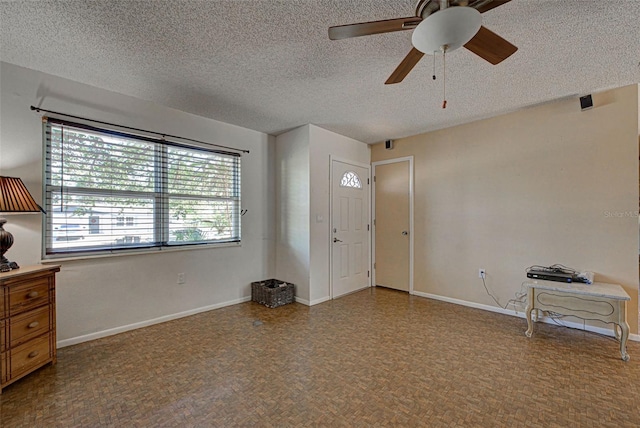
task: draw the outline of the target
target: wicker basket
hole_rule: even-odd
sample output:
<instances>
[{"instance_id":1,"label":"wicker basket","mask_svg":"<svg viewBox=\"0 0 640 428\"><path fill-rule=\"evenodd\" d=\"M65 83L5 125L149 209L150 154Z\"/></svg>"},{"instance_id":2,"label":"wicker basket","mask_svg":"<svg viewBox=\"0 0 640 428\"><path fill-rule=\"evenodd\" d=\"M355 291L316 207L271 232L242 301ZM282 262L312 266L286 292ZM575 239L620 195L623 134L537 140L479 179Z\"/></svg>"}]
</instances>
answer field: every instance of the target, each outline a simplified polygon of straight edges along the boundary
<instances>
[{"instance_id":1,"label":"wicker basket","mask_svg":"<svg viewBox=\"0 0 640 428\"><path fill-rule=\"evenodd\" d=\"M293 303L294 299L294 284L274 279L263 280L265 281L251 282L251 294L252 300L271 308L279 307L286 304Z\"/></svg>"}]
</instances>

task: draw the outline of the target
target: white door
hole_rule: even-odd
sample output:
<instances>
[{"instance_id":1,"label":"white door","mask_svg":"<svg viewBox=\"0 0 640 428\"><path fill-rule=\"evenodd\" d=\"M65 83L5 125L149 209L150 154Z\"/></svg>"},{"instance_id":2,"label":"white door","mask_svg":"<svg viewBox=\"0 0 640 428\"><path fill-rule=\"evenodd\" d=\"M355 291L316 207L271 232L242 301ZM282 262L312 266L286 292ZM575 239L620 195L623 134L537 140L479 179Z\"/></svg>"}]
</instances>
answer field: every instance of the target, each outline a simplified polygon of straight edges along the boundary
<instances>
[{"instance_id":1,"label":"white door","mask_svg":"<svg viewBox=\"0 0 640 428\"><path fill-rule=\"evenodd\" d=\"M373 167L374 185L373 217L374 231L374 275L375 285L387 287L412 293L413 289L412 267L412 253L411 249L413 245L412 233L412 158L404 158L374 163Z\"/></svg>"},{"instance_id":2,"label":"white door","mask_svg":"<svg viewBox=\"0 0 640 428\"><path fill-rule=\"evenodd\" d=\"M369 264L370 260L369 251L370 244L369 219L369 168L332 159L332 217L330 238L331 242L331 262L332 294L333 298L365 288L370 285L369 276Z\"/></svg>"}]
</instances>

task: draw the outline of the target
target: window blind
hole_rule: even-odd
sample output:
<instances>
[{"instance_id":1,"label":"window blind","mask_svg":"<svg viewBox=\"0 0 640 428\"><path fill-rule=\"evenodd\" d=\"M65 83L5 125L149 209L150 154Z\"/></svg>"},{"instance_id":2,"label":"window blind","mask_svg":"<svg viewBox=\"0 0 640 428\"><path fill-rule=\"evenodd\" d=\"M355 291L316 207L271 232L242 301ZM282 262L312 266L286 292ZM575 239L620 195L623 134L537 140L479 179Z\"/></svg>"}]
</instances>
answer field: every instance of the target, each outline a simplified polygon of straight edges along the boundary
<instances>
[{"instance_id":1,"label":"window blind","mask_svg":"<svg viewBox=\"0 0 640 428\"><path fill-rule=\"evenodd\" d=\"M68 254L109 252L139 248L159 248L173 246L240 242L240 154L190 146L149 137L48 118L44 123L45 159L45 203L48 214L45 219L44 248L45 257L63 257Z\"/></svg>"}]
</instances>

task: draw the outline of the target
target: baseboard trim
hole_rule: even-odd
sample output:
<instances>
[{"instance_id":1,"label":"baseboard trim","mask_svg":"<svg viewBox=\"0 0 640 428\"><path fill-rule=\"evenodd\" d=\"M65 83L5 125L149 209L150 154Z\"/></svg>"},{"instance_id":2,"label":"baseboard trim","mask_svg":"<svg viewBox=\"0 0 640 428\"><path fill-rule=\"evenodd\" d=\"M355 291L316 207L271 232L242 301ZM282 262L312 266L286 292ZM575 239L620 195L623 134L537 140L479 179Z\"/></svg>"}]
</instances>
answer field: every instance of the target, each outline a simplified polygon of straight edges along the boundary
<instances>
[{"instance_id":1,"label":"baseboard trim","mask_svg":"<svg viewBox=\"0 0 640 428\"><path fill-rule=\"evenodd\" d=\"M310 306L316 305L322 303L332 300L330 296L327 296L311 301Z\"/></svg>"},{"instance_id":2,"label":"baseboard trim","mask_svg":"<svg viewBox=\"0 0 640 428\"><path fill-rule=\"evenodd\" d=\"M57 342L57 348L62 348L105 337L173 320L220 308L250 301L251 296L246 296L239 299L220 303L160 317L140 322L62 340ZM412 295L455 304L517 317L521 318L525 318L525 313L488 305L416 291ZM563 325L572 328L589 331L608 336L613 336L613 331L611 329L579 324L574 322L562 321ZM331 300L329 296L310 301L295 296L295 301L304 305L311 306ZM537 322L543 322L551 324L555 324L554 320L544 317L540 317ZM640 342L640 334L629 334L629 340Z\"/></svg>"},{"instance_id":3,"label":"baseboard trim","mask_svg":"<svg viewBox=\"0 0 640 428\"><path fill-rule=\"evenodd\" d=\"M297 296L294 296L295 302L303 304L307 306L311 306L311 304L309 300L304 299Z\"/></svg>"},{"instance_id":4,"label":"baseboard trim","mask_svg":"<svg viewBox=\"0 0 640 428\"><path fill-rule=\"evenodd\" d=\"M417 296L446 302L455 304L498 313L522 318L526 318L523 310L522 312L468 301L452 298L416 291L412 294ZM592 332L613 337L614 334L612 329L587 325L569 321L560 321L563 326ZM546 317L540 317L537 322L542 322L557 325L553 319ZM629 334L629 340L640 342L640 334Z\"/></svg>"},{"instance_id":5,"label":"baseboard trim","mask_svg":"<svg viewBox=\"0 0 640 428\"><path fill-rule=\"evenodd\" d=\"M252 296L248 296L234 300L211 305L160 317L140 322L109 329L89 334L68 339L57 341L57 348L61 348L74 345L125 332L177 319L220 308L250 301Z\"/></svg>"},{"instance_id":6,"label":"baseboard trim","mask_svg":"<svg viewBox=\"0 0 640 428\"><path fill-rule=\"evenodd\" d=\"M295 302L303 304L307 306L311 306L315 305L331 300L331 297L328 296L317 299L311 301L295 296Z\"/></svg>"}]
</instances>

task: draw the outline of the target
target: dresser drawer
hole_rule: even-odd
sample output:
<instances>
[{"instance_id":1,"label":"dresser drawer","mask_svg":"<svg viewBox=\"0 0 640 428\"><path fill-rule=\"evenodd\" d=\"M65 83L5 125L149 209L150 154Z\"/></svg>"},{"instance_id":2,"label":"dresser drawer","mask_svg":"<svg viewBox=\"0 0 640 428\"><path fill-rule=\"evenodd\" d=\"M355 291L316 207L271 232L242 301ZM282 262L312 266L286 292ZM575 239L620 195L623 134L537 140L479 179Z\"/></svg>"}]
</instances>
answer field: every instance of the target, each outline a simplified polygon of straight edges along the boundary
<instances>
[{"instance_id":1,"label":"dresser drawer","mask_svg":"<svg viewBox=\"0 0 640 428\"><path fill-rule=\"evenodd\" d=\"M7 292L8 288L6 287L0 287L0 320L6 318L4 317L8 317L8 313L5 313L5 303L7 299L5 299L5 296Z\"/></svg>"},{"instance_id":2,"label":"dresser drawer","mask_svg":"<svg viewBox=\"0 0 640 428\"><path fill-rule=\"evenodd\" d=\"M48 305L14 317L9 322L9 327L10 347L13 348L29 340L48 332L51 327L50 318L51 320L51 307Z\"/></svg>"},{"instance_id":3,"label":"dresser drawer","mask_svg":"<svg viewBox=\"0 0 640 428\"><path fill-rule=\"evenodd\" d=\"M1 384L5 383L8 379L7 369L6 358L6 354L7 353L4 352L0 353L0 384Z\"/></svg>"},{"instance_id":4,"label":"dresser drawer","mask_svg":"<svg viewBox=\"0 0 640 428\"><path fill-rule=\"evenodd\" d=\"M7 332L5 331L5 327L6 323L5 320L0 320L0 352L5 352L5 350L9 348L8 347L6 343L8 336Z\"/></svg>"},{"instance_id":5,"label":"dresser drawer","mask_svg":"<svg viewBox=\"0 0 640 428\"><path fill-rule=\"evenodd\" d=\"M52 332L26 343L10 351L8 358L9 371L8 376L13 379L25 373L52 360L51 337Z\"/></svg>"},{"instance_id":6,"label":"dresser drawer","mask_svg":"<svg viewBox=\"0 0 640 428\"><path fill-rule=\"evenodd\" d=\"M18 313L49 303L49 280L46 278L38 278L38 279L12 287L9 292L9 308L10 316L16 315Z\"/></svg>"},{"instance_id":7,"label":"dresser drawer","mask_svg":"<svg viewBox=\"0 0 640 428\"><path fill-rule=\"evenodd\" d=\"M7 272L0 272L0 395L5 387L45 365L50 363L55 364L56 360L55 275L61 268L57 265L48 266L36 265L23 267Z\"/></svg>"}]
</instances>

